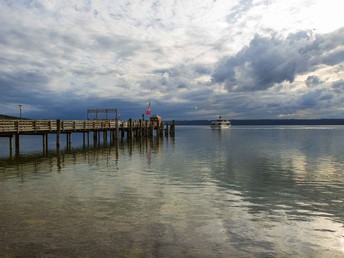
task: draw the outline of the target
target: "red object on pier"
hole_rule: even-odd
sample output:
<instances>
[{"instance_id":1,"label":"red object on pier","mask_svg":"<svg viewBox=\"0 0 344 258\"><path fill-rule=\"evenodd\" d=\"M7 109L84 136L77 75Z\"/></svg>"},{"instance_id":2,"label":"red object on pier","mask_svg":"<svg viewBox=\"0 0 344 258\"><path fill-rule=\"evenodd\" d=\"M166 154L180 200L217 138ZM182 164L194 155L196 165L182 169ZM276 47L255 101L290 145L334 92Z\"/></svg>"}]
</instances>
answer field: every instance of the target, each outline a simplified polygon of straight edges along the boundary
<instances>
[{"instance_id":1,"label":"red object on pier","mask_svg":"<svg viewBox=\"0 0 344 258\"><path fill-rule=\"evenodd\" d=\"M151 114L151 110L150 107L151 103L149 101L149 103L146 110L146 114L149 115Z\"/></svg>"}]
</instances>

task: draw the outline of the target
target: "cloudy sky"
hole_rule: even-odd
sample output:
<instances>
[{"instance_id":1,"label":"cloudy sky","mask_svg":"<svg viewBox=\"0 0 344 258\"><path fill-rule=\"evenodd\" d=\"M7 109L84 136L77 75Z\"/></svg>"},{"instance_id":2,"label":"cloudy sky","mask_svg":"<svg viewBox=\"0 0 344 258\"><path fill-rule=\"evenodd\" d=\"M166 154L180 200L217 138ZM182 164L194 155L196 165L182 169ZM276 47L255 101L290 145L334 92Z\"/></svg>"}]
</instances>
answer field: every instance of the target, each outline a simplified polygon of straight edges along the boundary
<instances>
[{"instance_id":1,"label":"cloudy sky","mask_svg":"<svg viewBox=\"0 0 344 258\"><path fill-rule=\"evenodd\" d=\"M0 0L0 114L19 116L18 104L23 104L23 117L57 119L85 119L87 108L118 108L122 118L139 119L150 101L152 113L157 113L165 119L212 119L220 115L232 119L305 118L344 118L344 0L115 0Z\"/></svg>"}]
</instances>

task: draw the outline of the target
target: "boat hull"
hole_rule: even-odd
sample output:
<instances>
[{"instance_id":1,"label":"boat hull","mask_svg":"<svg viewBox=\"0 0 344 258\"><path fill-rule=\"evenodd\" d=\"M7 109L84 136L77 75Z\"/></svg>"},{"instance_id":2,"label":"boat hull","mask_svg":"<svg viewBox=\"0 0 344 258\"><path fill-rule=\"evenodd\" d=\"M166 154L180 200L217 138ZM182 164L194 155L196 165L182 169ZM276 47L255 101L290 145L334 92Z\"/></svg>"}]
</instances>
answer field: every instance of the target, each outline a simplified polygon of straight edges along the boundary
<instances>
[{"instance_id":1,"label":"boat hull","mask_svg":"<svg viewBox=\"0 0 344 258\"><path fill-rule=\"evenodd\" d=\"M230 125L211 125L211 127L210 125L211 129L229 129L230 127Z\"/></svg>"}]
</instances>

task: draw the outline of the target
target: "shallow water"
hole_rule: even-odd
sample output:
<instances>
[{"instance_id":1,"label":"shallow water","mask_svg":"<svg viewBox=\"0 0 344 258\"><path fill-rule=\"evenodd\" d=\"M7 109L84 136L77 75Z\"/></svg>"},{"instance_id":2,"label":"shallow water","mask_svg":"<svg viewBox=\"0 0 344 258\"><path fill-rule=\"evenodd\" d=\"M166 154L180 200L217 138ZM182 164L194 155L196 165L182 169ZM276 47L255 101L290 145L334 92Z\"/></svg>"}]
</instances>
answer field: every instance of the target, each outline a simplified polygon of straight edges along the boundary
<instances>
[{"instance_id":1,"label":"shallow water","mask_svg":"<svg viewBox=\"0 0 344 258\"><path fill-rule=\"evenodd\" d=\"M136 140L132 142L124 141L113 144L83 146L80 136L73 136L72 148L54 149L54 138L49 139L49 153L42 153L40 137L22 137L21 142L20 157L9 157L6 139L0 139L0 252L2 256L45 257L67 256L114 257L323 257L344 257L344 142L344 126L243 126L236 126L224 131L211 130L205 126L178 126L175 138L160 138Z\"/></svg>"}]
</instances>

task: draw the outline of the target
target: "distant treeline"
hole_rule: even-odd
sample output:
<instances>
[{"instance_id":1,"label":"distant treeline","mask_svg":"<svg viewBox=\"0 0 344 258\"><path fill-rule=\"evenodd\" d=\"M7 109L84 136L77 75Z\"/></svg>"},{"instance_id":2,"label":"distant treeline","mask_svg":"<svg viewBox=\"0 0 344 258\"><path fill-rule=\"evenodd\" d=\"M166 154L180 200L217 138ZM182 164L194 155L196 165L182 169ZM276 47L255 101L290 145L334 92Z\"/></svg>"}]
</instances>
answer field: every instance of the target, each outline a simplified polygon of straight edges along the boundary
<instances>
[{"instance_id":1,"label":"distant treeline","mask_svg":"<svg viewBox=\"0 0 344 258\"><path fill-rule=\"evenodd\" d=\"M254 120L230 120L232 125L344 125L344 119L256 119ZM177 125L210 125L212 121L208 120L176 120L175 123ZM170 123L170 120L165 122Z\"/></svg>"},{"instance_id":2,"label":"distant treeline","mask_svg":"<svg viewBox=\"0 0 344 258\"><path fill-rule=\"evenodd\" d=\"M0 119L19 119L21 118L10 116L0 114Z\"/></svg>"},{"instance_id":3,"label":"distant treeline","mask_svg":"<svg viewBox=\"0 0 344 258\"><path fill-rule=\"evenodd\" d=\"M265 119L243 120L237 120L233 119L235 120L230 120L232 125L344 125L344 119ZM176 120L175 123L177 125L210 125L212 120ZM21 118L0 114L0 119L19 119ZM172 121L164 121L164 123L172 124ZM27 119L26 117L21 119Z\"/></svg>"}]
</instances>

